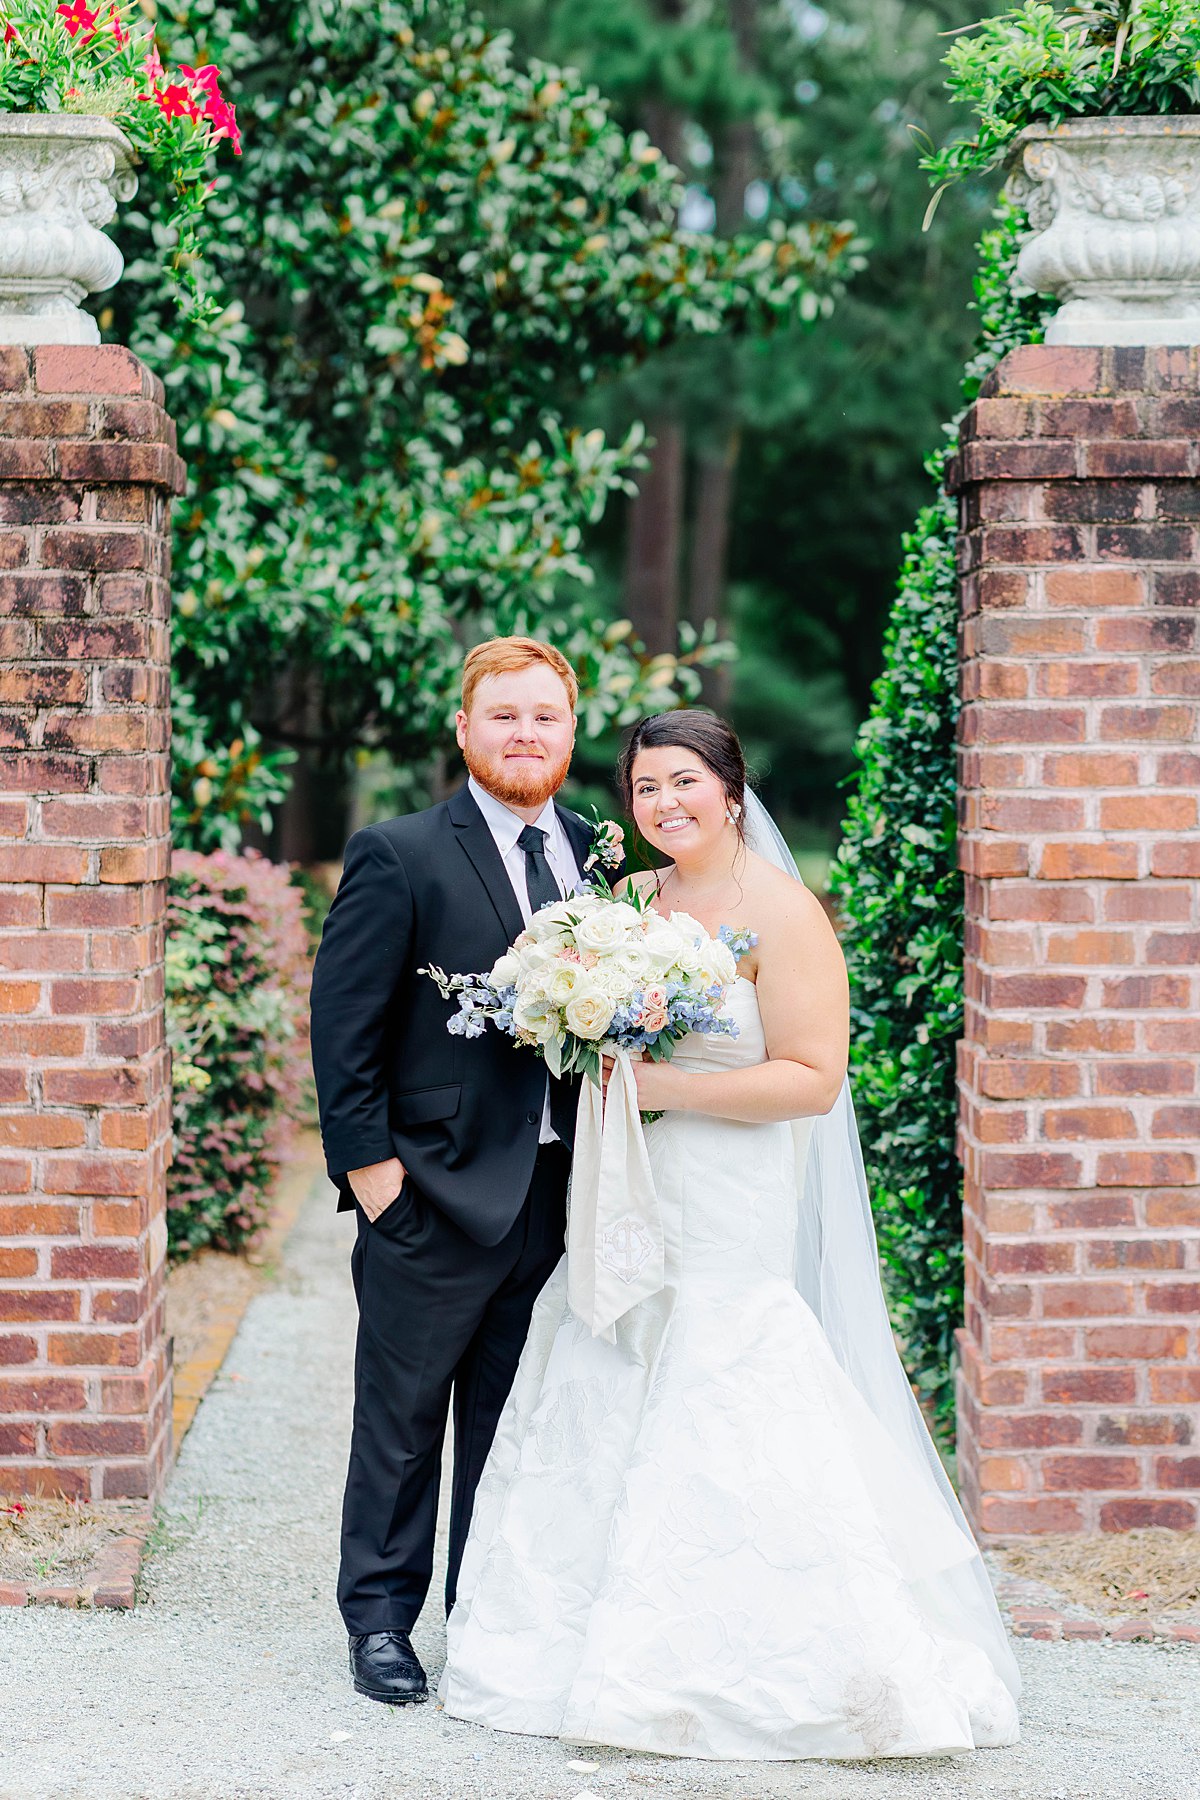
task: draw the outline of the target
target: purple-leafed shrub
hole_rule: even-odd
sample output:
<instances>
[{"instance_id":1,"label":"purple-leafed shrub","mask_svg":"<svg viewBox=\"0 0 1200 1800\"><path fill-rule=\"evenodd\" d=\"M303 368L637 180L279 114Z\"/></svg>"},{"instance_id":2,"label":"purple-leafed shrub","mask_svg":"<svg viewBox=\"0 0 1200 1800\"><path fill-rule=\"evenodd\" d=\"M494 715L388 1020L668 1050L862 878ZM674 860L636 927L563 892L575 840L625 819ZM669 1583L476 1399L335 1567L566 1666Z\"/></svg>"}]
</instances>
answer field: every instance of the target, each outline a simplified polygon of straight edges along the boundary
<instances>
[{"instance_id":1,"label":"purple-leafed shrub","mask_svg":"<svg viewBox=\"0 0 1200 1800\"><path fill-rule=\"evenodd\" d=\"M172 1053L175 1155L168 1177L168 1237L171 1256L178 1261L204 1245L238 1251L265 1221L267 1191L294 1124L312 1111L308 1090L307 1013L310 961L302 892L291 883L288 869L257 854L174 852L169 887L166 951L167 1032Z\"/></svg>"}]
</instances>

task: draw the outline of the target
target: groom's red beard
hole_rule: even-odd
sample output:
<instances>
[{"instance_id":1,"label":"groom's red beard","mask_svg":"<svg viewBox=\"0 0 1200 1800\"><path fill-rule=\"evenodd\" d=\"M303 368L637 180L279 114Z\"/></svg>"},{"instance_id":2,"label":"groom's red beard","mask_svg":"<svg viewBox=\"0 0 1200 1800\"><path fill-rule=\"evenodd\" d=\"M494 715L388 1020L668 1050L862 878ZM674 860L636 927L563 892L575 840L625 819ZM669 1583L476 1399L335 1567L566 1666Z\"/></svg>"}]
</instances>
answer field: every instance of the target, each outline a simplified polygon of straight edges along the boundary
<instances>
[{"instance_id":1,"label":"groom's red beard","mask_svg":"<svg viewBox=\"0 0 1200 1800\"><path fill-rule=\"evenodd\" d=\"M487 757L472 748L469 741L463 748L464 759L469 772L486 790L503 803L515 807L541 807L561 788L569 770L571 755L570 750L556 762L547 761L536 767L525 764L519 768L509 766L503 756Z\"/></svg>"}]
</instances>

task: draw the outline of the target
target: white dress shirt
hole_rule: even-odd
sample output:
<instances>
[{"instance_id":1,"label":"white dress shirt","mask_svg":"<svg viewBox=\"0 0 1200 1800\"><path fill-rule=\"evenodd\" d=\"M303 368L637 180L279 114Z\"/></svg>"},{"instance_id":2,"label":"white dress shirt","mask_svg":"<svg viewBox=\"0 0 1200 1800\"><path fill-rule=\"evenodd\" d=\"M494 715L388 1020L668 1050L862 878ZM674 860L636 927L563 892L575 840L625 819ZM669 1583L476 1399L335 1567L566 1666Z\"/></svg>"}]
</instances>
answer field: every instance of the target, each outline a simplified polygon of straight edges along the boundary
<instances>
[{"instance_id":1,"label":"white dress shirt","mask_svg":"<svg viewBox=\"0 0 1200 1800\"><path fill-rule=\"evenodd\" d=\"M529 924L532 914L526 879L526 858L517 841L527 822L485 789L471 775L467 785L487 824L502 860L525 924ZM583 884L571 845L551 798L533 823L545 836L544 854L551 872L564 897L576 892ZM547 1075L539 1144L559 1141L550 1124L549 1079Z\"/></svg>"}]
</instances>

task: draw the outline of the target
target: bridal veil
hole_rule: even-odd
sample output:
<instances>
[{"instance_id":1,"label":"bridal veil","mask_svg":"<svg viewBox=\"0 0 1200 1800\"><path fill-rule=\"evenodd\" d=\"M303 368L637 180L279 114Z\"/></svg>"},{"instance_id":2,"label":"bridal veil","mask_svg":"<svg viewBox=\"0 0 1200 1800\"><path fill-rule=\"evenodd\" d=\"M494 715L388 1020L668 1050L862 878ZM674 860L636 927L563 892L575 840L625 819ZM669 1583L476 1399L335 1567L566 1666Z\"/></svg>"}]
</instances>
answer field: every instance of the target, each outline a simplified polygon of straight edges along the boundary
<instances>
[{"instance_id":1,"label":"bridal veil","mask_svg":"<svg viewBox=\"0 0 1200 1800\"><path fill-rule=\"evenodd\" d=\"M987 1572L929 1434L896 1347L884 1299L868 1187L848 1080L829 1114L795 1122L798 1217L796 1287L816 1316L837 1360L867 1406L882 1434L878 1470L889 1486L880 1501L892 1548L921 1611L946 1636L967 1638L982 1649L1015 1699L1019 1695L1020 1679ZM746 836L747 847L798 881L803 880L786 843L761 801L746 789Z\"/></svg>"}]
</instances>

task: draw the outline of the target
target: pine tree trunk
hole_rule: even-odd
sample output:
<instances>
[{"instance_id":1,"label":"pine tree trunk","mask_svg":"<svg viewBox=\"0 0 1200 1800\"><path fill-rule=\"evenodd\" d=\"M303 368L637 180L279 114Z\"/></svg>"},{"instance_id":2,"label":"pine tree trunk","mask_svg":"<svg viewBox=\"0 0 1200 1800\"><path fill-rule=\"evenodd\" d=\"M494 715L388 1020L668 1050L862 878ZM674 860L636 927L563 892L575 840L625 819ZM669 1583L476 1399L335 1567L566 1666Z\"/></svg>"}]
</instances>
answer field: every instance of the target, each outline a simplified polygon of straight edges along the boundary
<instances>
[{"instance_id":1,"label":"pine tree trunk","mask_svg":"<svg viewBox=\"0 0 1200 1800\"><path fill-rule=\"evenodd\" d=\"M666 413L652 420L649 428L654 440L649 469L643 474L637 495L629 507L625 580L625 608L637 634L652 654L675 650L677 642L684 493L684 435L679 423Z\"/></svg>"},{"instance_id":2,"label":"pine tree trunk","mask_svg":"<svg viewBox=\"0 0 1200 1800\"><path fill-rule=\"evenodd\" d=\"M624 594L626 615L651 654L676 650L680 607L686 459L684 433L680 422L667 410L649 421L649 466L628 509ZM644 124L650 138L670 163L681 168L684 158L684 116L677 107L656 98L645 103ZM655 10L664 22L675 23L683 16L683 0L659 0Z\"/></svg>"},{"instance_id":3,"label":"pine tree trunk","mask_svg":"<svg viewBox=\"0 0 1200 1800\"><path fill-rule=\"evenodd\" d=\"M697 449L687 608L687 616L698 631L711 620L722 630L728 566L728 551L739 445L737 410L731 402L720 408L705 442ZM723 236L735 236L745 222L745 194L755 168L758 144L753 121L739 118L726 127L716 145L716 230ZM730 20L743 68L753 67L757 36L757 0L730 0ZM704 675L703 698L717 709L727 708L732 681L728 664Z\"/></svg>"}]
</instances>

